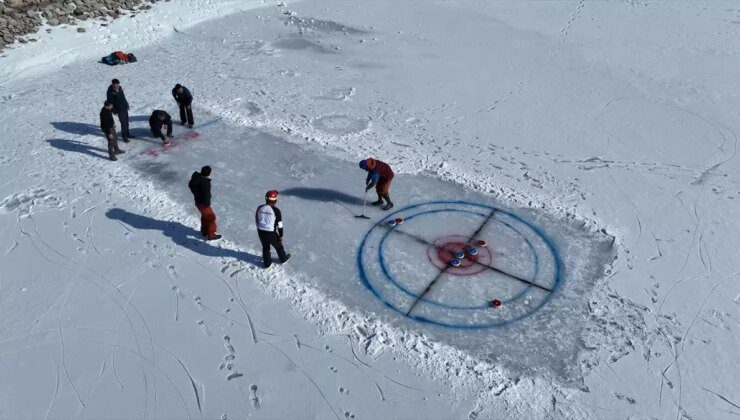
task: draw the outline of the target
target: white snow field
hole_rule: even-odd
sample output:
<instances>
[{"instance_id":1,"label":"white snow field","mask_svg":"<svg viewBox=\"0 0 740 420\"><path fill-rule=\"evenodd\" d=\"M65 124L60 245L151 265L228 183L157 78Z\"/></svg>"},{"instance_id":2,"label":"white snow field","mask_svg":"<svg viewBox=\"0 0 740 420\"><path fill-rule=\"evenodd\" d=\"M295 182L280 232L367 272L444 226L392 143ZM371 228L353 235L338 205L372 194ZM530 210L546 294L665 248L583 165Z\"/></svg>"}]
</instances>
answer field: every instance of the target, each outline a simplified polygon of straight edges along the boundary
<instances>
[{"instance_id":1,"label":"white snow field","mask_svg":"<svg viewBox=\"0 0 740 420\"><path fill-rule=\"evenodd\" d=\"M179 0L156 5L152 11L79 34L62 28L0 56L0 227L0 418L609 418L740 418L740 333L740 171L736 154L740 107L737 46L740 6L737 2L611 2L311 1L288 3ZM117 162L109 162L97 119L110 79L119 78L131 105L133 139ZM269 189L279 189L290 262L263 270L253 213ZM175 127L173 147L149 136L147 118L154 108L179 116L169 90L178 82L193 90L196 128ZM364 175L356 163L367 156L389 162L397 173L390 193L396 207L387 212L368 205L362 220ZM213 165L213 203L223 240L204 243L187 181L204 164ZM110 68L94 61L115 48L135 52L140 62ZM460 267L449 266L455 251L465 251Z\"/></svg>"}]
</instances>

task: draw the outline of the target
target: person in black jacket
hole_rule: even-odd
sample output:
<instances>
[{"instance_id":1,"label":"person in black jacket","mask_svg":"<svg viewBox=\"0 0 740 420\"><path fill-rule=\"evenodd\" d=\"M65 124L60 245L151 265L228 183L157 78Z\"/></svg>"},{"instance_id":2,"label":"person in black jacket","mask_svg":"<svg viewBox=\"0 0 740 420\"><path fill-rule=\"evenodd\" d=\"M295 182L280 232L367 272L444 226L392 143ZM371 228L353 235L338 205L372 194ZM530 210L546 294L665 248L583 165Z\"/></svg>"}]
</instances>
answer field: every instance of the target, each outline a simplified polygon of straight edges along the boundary
<instances>
[{"instance_id":1,"label":"person in black jacket","mask_svg":"<svg viewBox=\"0 0 740 420\"><path fill-rule=\"evenodd\" d=\"M177 83L172 90L172 94L179 107L181 125L185 125L187 122L188 128L193 129L194 121L191 104L193 99L191 92L185 87Z\"/></svg>"},{"instance_id":2,"label":"person in black jacket","mask_svg":"<svg viewBox=\"0 0 740 420\"><path fill-rule=\"evenodd\" d=\"M113 79L107 91L107 100L113 104L113 113L118 115L121 126L121 133L123 141L126 142L135 137L130 134L129 127L129 117L128 112L130 108L122 88L118 79Z\"/></svg>"},{"instance_id":3,"label":"person in black jacket","mask_svg":"<svg viewBox=\"0 0 740 420\"><path fill-rule=\"evenodd\" d=\"M100 127L107 140L109 157L111 161L116 161L117 159L115 155L124 153L126 153L118 148L117 135L115 129L115 122L113 116L113 106L111 102L105 100L104 106L100 112Z\"/></svg>"},{"instance_id":4,"label":"person in black jacket","mask_svg":"<svg viewBox=\"0 0 740 420\"><path fill-rule=\"evenodd\" d=\"M159 137L163 142L166 145L170 144L163 133L163 129L166 125L166 134L167 138L173 138L172 134L173 126L171 118L169 114L164 111L160 110L154 110L151 115L149 119L149 123L152 134L155 137Z\"/></svg>"},{"instance_id":5,"label":"person in black jacket","mask_svg":"<svg viewBox=\"0 0 740 420\"><path fill-rule=\"evenodd\" d=\"M216 216L211 207L211 181L209 177L211 173L211 166L203 166L200 172L194 172L188 185L194 197L195 204L201 214L201 226L200 231L207 240L214 240L219 239L223 236L217 234Z\"/></svg>"}]
</instances>

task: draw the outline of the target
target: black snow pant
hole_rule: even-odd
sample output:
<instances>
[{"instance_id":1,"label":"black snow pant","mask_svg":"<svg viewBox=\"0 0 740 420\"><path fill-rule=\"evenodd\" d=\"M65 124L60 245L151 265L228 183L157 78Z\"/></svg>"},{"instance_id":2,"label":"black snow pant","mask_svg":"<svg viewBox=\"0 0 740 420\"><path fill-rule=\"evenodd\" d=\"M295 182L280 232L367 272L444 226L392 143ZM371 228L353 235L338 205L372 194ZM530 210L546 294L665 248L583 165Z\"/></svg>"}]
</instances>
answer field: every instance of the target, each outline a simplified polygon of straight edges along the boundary
<instances>
[{"instance_id":1,"label":"black snow pant","mask_svg":"<svg viewBox=\"0 0 740 420\"><path fill-rule=\"evenodd\" d=\"M272 231L268 231L258 230L259 239L262 245L263 257L263 264L265 268L269 267L272 263L271 250L271 246L275 248L278 254L279 259L281 263L285 262L287 259L286 253L282 244L282 240L276 232Z\"/></svg>"},{"instance_id":2,"label":"black snow pant","mask_svg":"<svg viewBox=\"0 0 740 420\"><path fill-rule=\"evenodd\" d=\"M115 129L111 128L108 133L104 132L107 140L107 147L110 158L113 158L116 154L120 152L117 140L117 135Z\"/></svg>"},{"instance_id":3,"label":"black snow pant","mask_svg":"<svg viewBox=\"0 0 740 420\"><path fill-rule=\"evenodd\" d=\"M128 110L127 110L117 112L117 113L121 127L121 136L125 141L131 137L129 129L129 119Z\"/></svg>"},{"instance_id":4,"label":"black snow pant","mask_svg":"<svg viewBox=\"0 0 740 420\"><path fill-rule=\"evenodd\" d=\"M179 107L180 115L180 120L182 124L186 124L186 123L190 126L194 125L194 119L191 104L178 103Z\"/></svg>"}]
</instances>

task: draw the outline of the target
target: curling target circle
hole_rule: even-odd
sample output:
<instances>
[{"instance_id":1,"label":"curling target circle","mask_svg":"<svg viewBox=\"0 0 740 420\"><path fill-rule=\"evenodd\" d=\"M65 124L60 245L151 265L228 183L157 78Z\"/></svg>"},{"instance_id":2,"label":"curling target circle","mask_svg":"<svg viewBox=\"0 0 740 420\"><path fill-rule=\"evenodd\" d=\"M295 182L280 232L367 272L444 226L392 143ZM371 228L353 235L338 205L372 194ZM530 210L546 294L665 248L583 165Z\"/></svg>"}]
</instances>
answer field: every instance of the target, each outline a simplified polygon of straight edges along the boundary
<instances>
[{"instance_id":1,"label":"curling target circle","mask_svg":"<svg viewBox=\"0 0 740 420\"><path fill-rule=\"evenodd\" d=\"M493 328L507 325L531 315L548 303L562 282L560 258L552 242L536 225L511 211L479 203L463 201L432 201L409 206L389 214L373 226L364 237L358 251L357 262L361 281L374 295L395 312L415 320L451 328ZM400 218L404 223L387 223Z\"/></svg>"}]
</instances>

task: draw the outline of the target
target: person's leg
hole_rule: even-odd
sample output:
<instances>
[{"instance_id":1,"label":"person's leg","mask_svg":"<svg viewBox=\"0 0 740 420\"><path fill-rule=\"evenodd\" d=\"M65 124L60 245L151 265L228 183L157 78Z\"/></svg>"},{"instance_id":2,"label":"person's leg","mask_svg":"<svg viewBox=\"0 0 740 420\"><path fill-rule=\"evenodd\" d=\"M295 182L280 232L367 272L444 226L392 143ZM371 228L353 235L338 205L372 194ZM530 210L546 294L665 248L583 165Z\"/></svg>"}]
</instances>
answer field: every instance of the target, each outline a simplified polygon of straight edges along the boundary
<instances>
[{"instance_id":1,"label":"person's leg","mask_svg":"<svg viewBox=\"0 0 740 420\"><path fill-rule=\"evenodd\" d=\"M110 129L110 134L113 138L113 147L116 154L120 154L125 153L119 147L117 138L117 134L114 128Z\"/></svg>"},{"instance_id":2,"label":"person's leg","mask_svg":"<svg viewBox=\"0 0 740 420\"><path fill-rule=\"evenodd\" d=\"M191 104L188 104L186 108L188 125L191 129L194 124L194 118Z\"/></svg>"},{"instance_id":3,"label":"person's leg","mask_svg":"<svg viewBox=\"0 0 740 420\"><path fill-rule=\"evenodd\" d=\"M269 232L258 230L259 237L262 247L263 260L263 264L264 268L268 268L272 264L270 243L269 236Z\"/></svg>"},{"instance_id":4,"label":"person's leg","mask_svg":"<svg viewBox=\"0 0 740 420\"><path fill-rule=\"evenodd\" d=\"M129 119L128 112L129 111L126 110L119 112L119 120L121 124L121 129L122 137L125 141L126 140L132 137L130 134L129 129Z\"/></svg>"},{"instance_id":5,"label":"person's leg","mask_svg":"<svg viewBox=\"0 0 740 420\"><path fill-rule=\"evenodd\" d=\"M178 103L180 116L180 120L182 125L185 125L186 123L186 108L184 104L180 103Z\"/></svg>"},{"instance_id":6,"label":"person's leg","mask_svg":"<svg viewBox=\"0 0 740 420\"><path fill-rule=\"evenodd\" d=\"M207 229L206 231L207 223L205 210L206 206L199 205L195 205L199 211L201 215L201 222L200 231L205 238L207 235Z\"/></svg>"},{"instance_id":7,"label":"person's leg","mask_svg":"<svg viewBox=\"0 0 740 420\"><path fill-rule=\"evenodd\" d=\"M371 203L373 206L383 205L382 190L382 186L384 182L384 181L383 177L377 181L375 188L378 197L376 201Z\"/></svg>"},{"instance_id":8,"label":"person's leg","mask_svg":"<svg viewBox=\"0 0 740 420\"><path fill-rule=\"evenodd\" d=\"M173 124L171 123L167 125L167 134L166 134L168 138L172 137L173 128Z\"/></svg>"},{"instance_id":9,"label":"person's leg","mask_svg":"<svg viewBox=\"0 0 740 420\"><path fill-rule=\"evenodd\" d=\"M382 179L379 179L376 185L376 189L377 197L378 197L377 201L373 202L372 205L383 205L383 198L385 187L386 182L387 182L385 178L380 178Z\"/></svg>"},{"instance_id":10,"label":"person's leg","mask_svg":"<svg viewBox=\"0 0 740 420\"><path fill-rule=\"evenodd\" d=\"M196 205L201 214L201 232L207 240L217 239L217 233L216 216L211 207L203 205Z\"/></svg>"},{"instance_id":11,"label":"person's leg","mask_svg":"<svg viewBox=\"0 0 740 420\"><path fill-rule=\"evenodd\" d=\"M109 158L112 160L117 160L115 156L116 152L116 143L115 132L111 129L106 135L108 154L109 152Z\"/></svg>"},{"instance_id":12,"label":"person's leg","mask_svg":"<svg viewBox=\"0 0 740 420\"><path fill-rule=\"evenodd\" d=\"M207 239L216 239L217 231L216 216L211 207L209 206L206 211L207 212L206 219L206 228L205 226L206 234Z\"/></svg>"},{"instance_id":13,"label":"person's leg","mask_svg":"<svg viewBox=\"0 0 740 420\"><path fill-rule=\"evenodd\" d=\"M385 179L382 183L382 187L379 183L378 196L385 200L386 204L383 208L383 210L387 210L391 209L394 205L391 201L389 195L389 191L391 183L391 179Z\"/></svg>"},{"instance_id":14,"label":"person's leg","mask_svg":"<svg viewBox=\"0 0 740 420\"><path fill-rule=\"evenodd\" d=\"M285 262L288 258L283 246L281 240L279 236L276 232L270 232L270 244L275 248L281 263Z\"/></svg>"}]
</instances>

